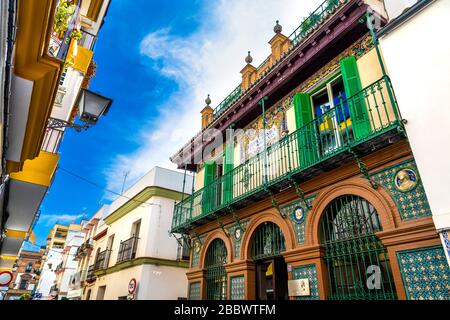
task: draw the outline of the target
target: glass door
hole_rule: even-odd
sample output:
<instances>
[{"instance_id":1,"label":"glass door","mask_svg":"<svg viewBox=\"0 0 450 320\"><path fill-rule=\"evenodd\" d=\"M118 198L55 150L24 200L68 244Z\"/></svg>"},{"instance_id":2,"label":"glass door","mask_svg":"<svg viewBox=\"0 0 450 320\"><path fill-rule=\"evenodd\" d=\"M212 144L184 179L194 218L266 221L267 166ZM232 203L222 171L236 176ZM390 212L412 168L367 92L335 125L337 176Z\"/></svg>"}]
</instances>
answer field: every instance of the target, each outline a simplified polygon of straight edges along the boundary
<instances>
[{"instance_id":1,"label":"glass door","mask_svg":"<svg viewBox=\"0 0 450 320\"><path fill-rule=\"evenodd\" d=\"M351 123L349 110L345 98L345 92L342 78L339 76L325 85L326 86L312 96L312 103L314 110L314 115L317 122L317 126L319 145L318 144L320 155L326 155L331 153L340 147L346 141L351 138Z\"/></svg>"}]
</instances>

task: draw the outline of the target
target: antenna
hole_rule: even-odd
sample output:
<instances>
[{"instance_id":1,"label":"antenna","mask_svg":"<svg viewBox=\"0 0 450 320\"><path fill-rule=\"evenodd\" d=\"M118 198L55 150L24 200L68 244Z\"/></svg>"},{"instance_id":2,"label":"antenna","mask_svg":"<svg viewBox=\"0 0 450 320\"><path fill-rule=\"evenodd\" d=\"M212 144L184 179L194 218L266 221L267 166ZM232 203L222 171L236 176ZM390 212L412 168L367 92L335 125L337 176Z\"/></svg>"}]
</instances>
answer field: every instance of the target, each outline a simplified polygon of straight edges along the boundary
<instances>
[{"instance_id":1,"label":"antenna","mask_svg":"<svg viewBox=\"0 0 450 320\"><path fill-rule=\"evenodd\" d=\"M126 181L128 176L130 172L128 171L126 172L124 172L124 177L121 193L122 196L124 191Z\"/></svg>"}]
</instances>

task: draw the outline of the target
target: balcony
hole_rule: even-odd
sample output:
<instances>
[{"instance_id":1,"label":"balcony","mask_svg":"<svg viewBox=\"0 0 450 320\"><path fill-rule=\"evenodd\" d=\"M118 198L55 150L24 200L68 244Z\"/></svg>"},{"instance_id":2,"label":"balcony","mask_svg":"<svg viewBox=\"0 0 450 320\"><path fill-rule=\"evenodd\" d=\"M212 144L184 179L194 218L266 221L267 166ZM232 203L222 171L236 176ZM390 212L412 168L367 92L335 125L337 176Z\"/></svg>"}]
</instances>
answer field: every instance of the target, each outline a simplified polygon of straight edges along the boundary
<instances>
[{"instance_id":1,"label":"balcony","mask_svg":"<svg viewBox=\"0 0 450 320\"><path fill-rule=\"evenodd\" d=\"M121 241L119 249L119 251L116 264L126 261L134 259L136 255L137 246L139 238L137 237L133 237L129 239L124 241Z\"/></svg>"},{"instance_id":2,"label":"balcony","mask_svg":"<svg viewBox=\"0 0 450 320\"><path fill-rule=\"evenodd\" d=\"M175 206L172 224L172 233L185 233L198 226L216 219L220 215L226 215L230 208L239 209L293 186L297 183L304 182L354 159L365 155L403 138L403 125L398 113L398 108L390 81L387 77L379 80L347 99L343 99L334 107L282 139L228 173L208 184ZM356 119L351 117L348 110L354 108L363 105ZM361 124L361 118L369 119L366 123Z\"/></svg>"},{"instance_id":3,"label":"balcony","mask_svg":"<svg viewBox=\"0 0 450 320\"><path fill-rule=\"evenodd\" d=\"M86 276L86 282L91 283L95 281L96 277L94 267L94 265L92 265L88 267L88 270Z\"/></svg>"},{"instance_id":4,"label":"balcony","mask_svg":"<svg viewBox=\"0 0 450 320\"><path fill-rule=\"evenodd\" d=\"M73 290L75 290L81 288L83 284L87 277L87 271L78 271L78 272L72 275L69 281L69 288Z\"/></svg>"},{"instance_id":5,"label":"balcony","mask_svg":"<svg viewBox=\"0 0 450 320\"><path fill-rule=\"evenodd\" d=\"M105 250L101 252L100 252L97 257L94 264L94 271L96 271L108 268L111 251L112 250Z\"/></svg>"}]
</instances>

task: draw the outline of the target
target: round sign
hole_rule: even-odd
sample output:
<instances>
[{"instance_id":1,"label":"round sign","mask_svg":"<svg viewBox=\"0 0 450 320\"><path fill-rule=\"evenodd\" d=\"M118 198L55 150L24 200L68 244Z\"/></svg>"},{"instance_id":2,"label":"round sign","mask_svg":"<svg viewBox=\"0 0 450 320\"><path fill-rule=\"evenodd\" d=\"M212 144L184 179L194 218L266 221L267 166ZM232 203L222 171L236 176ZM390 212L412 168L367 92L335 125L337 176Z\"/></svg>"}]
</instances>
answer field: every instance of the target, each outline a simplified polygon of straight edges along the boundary
<instances>
[{"instance_id":1,"label":"round sign","mask_svg":"<svg viewBox=\"0 0 450 320\"><path fill-rule=\"evenodd\" d=\"M397 190L404 192L408 192L414 189L418 184L418 177L415 171L409 168L404 168L396 172L394 179L394 184Z\"/></svg>"},{"instance_id":2,"label":"round sign","mask_svg":"<svg viewBox=\"0 0 450 320\"><path fill-rule=\"evenodd\" d=\"M128 285L128 290L129 294L133 294L136 290L137 283L135 278L131 279Z\"/></svg>"},{"instance_id":3,"label":"round sign","mask_svg":"<svg viewBox=\"0 0 450 320\"><path fill-rule=\"evenodd\" d=\"M240 228L236 228L235 230L235 234L234 234L236 239L239 240L240 240L240 239L242 235L242 229Z\"/></svg>"},{"instance_id":4,"label":"round sign","mask_svg":"<svg viewBox=\"0 0 450 320\"><path fill-rule=\"evenodd\" d=\"M0 287L5 286L9 286L10 282L11 283L13 276L12 272L8 271L0 271Z\"/></svg>"},{"instance_id":5,"label":"round sign","mask_svg":"<svg viewBox=\"0 0 450 320\"><path fill-rule=\"evenodd\" d=\"M294 220L298 223L302 223L304 218L304 209L302 207L298 206L294 209L293 214L293 216Z\"/></svg>"}]
</instances>

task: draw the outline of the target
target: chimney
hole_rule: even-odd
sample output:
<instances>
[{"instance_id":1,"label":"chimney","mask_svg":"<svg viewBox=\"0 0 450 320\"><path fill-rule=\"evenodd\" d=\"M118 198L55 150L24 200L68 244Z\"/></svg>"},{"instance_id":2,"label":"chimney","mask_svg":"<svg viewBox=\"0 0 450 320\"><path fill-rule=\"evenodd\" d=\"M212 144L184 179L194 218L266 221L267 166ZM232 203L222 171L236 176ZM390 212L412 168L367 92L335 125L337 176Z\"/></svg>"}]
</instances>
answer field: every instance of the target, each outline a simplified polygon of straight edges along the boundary
<instances>
[{"instance_id":1,"label":"chimney","mask_svg":"<svg viewBox=\"0 0 450 320\"><path fill-rule=\"evenodd\" d=\"M257 68L256 68L252 65L253 59L250 53L250 51L248 51L248 56L244 59L247 64L241 71L242 77L242 83L241 87L242 91L244 91L256 80Z\"/></svg>"},{"instance_id":2,"label":"chimney","mask_svg":"<svg viewBox=\"0 0 450 320\"><path fill-rule=\"evenodd\" d=\"M213 118L213 113L214 111L210 105L211 103L210 95L208 93L208 96L205 101L206 103L206 105L201 112L202 127L202 131L204 129L212 122Z\"/></svg>"},{"instance_id":3,"label":"chimney","mask_svg":"<svg viewBox=\"0 0 450 320\"><path fill-rule=\"evenodd\" d=\"M289 38L282 34L282 26L280 25L278 19L274 28L275 36L268 42L271 46L272 54L272 63L274 63L279 60L280 60L283 54L288 51L291 45L291 42Z\"/></svg>"}]
</instances>

